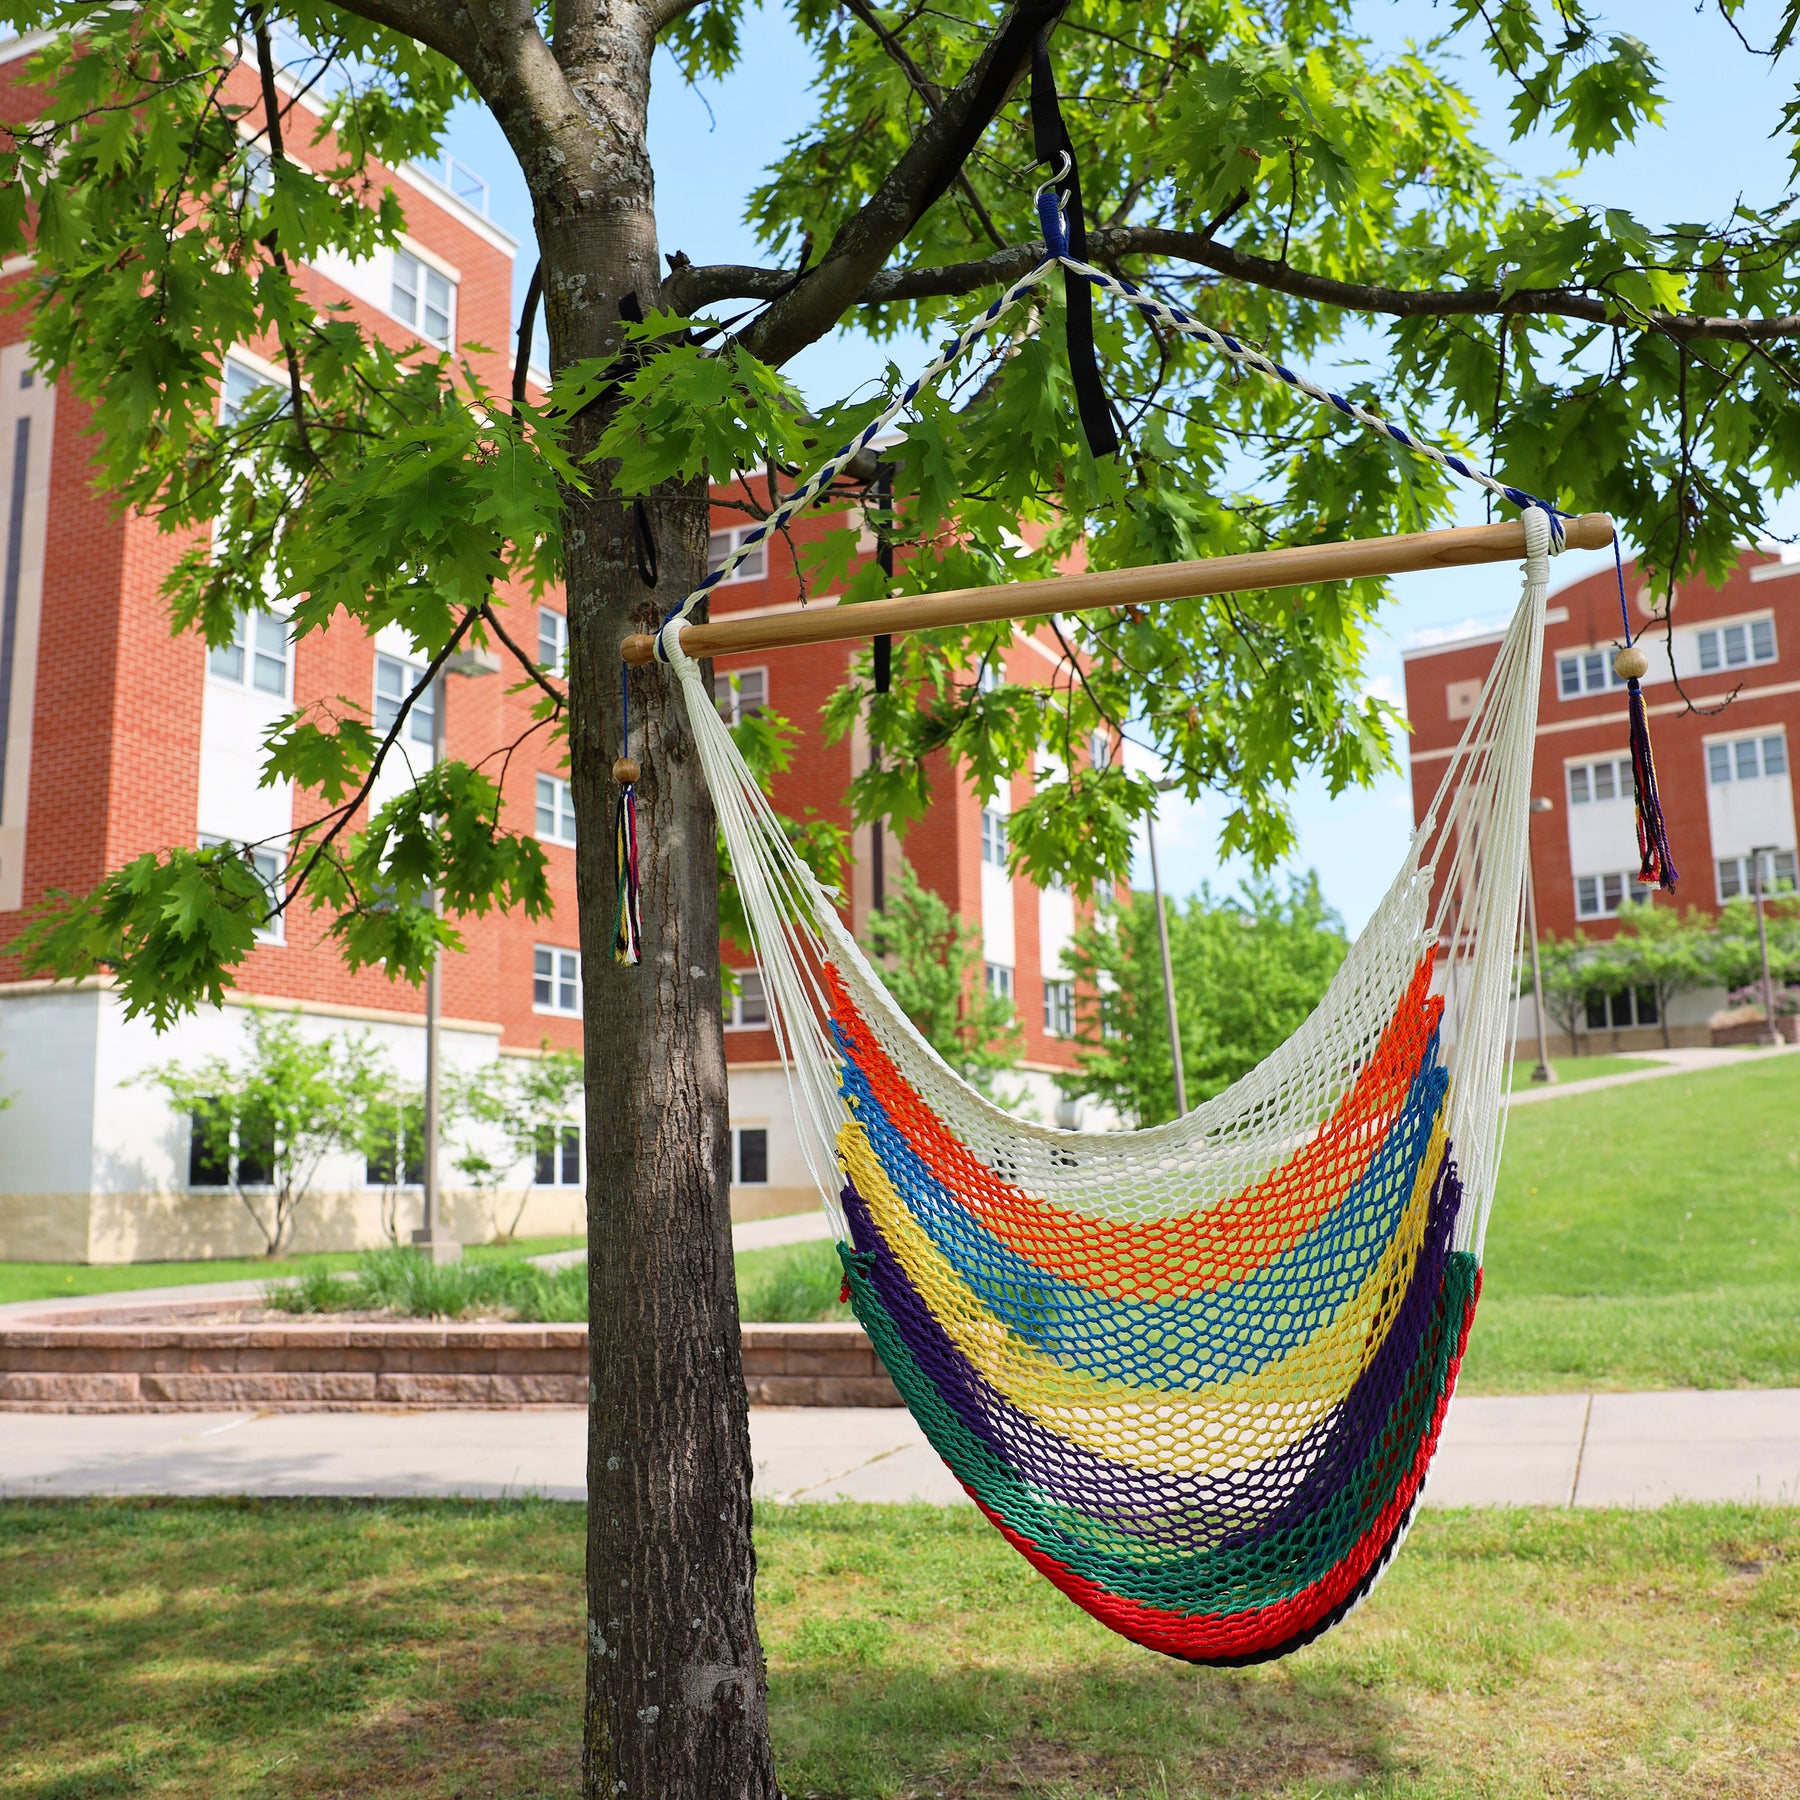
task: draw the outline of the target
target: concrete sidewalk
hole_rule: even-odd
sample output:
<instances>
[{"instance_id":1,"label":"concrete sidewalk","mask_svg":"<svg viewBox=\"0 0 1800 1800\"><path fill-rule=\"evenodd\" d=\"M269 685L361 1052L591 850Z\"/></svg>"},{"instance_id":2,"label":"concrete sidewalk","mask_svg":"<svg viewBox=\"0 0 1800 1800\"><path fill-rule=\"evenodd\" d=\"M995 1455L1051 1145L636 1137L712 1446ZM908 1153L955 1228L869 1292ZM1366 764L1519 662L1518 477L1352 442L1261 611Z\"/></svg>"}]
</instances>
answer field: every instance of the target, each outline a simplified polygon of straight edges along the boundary
<instances>
[{"instance_id":1,"label":"concrete sidewalk","mask_svg":"<svg viewBox=\"0 0 1800 1800\"><path fill-rule=\"evenodd\" d=\"M584 1498L585 1415L574 1410L370 1414L0 1415L0 1495L16 1497L96 1494L438 1496L500 1497L527 1493L572 1500ZM1452 1405L1426 1502L1435 1505L1655 1506L1671 1500L1800 1503L1800 1389L1459 1398ZM964 1502L962 1491L903 1410L794 1408L751 1412L757 1494L767 1499Z\"/></svg>"}]
</instances>

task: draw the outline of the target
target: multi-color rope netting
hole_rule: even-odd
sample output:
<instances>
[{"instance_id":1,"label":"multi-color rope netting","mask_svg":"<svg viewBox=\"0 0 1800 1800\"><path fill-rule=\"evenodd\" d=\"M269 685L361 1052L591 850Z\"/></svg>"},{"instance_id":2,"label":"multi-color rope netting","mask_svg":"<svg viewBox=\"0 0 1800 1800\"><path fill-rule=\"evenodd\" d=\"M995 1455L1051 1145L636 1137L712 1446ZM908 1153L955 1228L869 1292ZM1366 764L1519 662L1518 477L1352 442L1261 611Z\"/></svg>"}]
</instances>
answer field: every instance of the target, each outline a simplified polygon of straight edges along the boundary
<instances>
[{"instance_id":1,"label":"multi-color rope netting","mask_svg":"<svg viewBox=\"0 0 1800 1800\"><path fill-rule=\"evenodd\" d=\"M958 1078L912 1027L789 842L679 641L680 607L660 637L661 656L675 668L744 904L790 1077L802 1144L837 1229L850 1302L929 1439L999 1531L1079 1606L1143 1645L1196 1661L1243 1663L1286 1653L1333 1625L1369 1590L1405 1536L1434 1450L1480 1287L1479 1256L1498 1158L1553 517L1529 506L1525 592L1466 732L1398 876L1310 1019L1257 1069L1186 1117L1147 1131L1077 1134L1020 1121ZM1004 294L939 360L944 368L1042 272ZM798 490L816 496L843 457Z\"/></svg>"}]
</instances>

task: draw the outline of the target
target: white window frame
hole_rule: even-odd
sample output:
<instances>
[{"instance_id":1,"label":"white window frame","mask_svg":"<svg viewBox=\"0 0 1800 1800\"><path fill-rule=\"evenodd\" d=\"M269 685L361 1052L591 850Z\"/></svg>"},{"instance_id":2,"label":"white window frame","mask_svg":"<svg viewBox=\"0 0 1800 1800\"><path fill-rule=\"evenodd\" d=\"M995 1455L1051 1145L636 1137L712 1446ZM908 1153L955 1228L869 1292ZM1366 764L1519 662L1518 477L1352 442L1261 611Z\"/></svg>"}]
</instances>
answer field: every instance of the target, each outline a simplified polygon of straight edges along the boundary
<instances>
[{"instance_id":1,"label":"white window frame","mask_svg":"<svg viewBox=\"0 0 1800 1800\"><path fill-rule=\"evenodd\" d=\"M279 850L259 845L249 850L249 860L269 895L272 904L281 899L285 860ZM258 944L280 945L285 942L284 914L278 912L253 928L253 937ZM203 849L236 842L218 835L201 833L197 845Z\"/></svg>"},{"instance_id":2,"label":"white window frame","mask_svg":"<svg viewBox=\"0 0 1800 1800\"><path fill-rule=\"evenodd\" d=\"M1060 1038L1073 1037L1075 1030L1074 995L1074 982L1070 978L1046 976L1043 980L1043 994L1044 1030L1047 1035Z\"/></svg>"},{"instance_id":3,"label":"white window frame","mask_svg":"<svg viewBox=\"0 0 1800 1800\"><path fill-rule=\"evenodd\" d=\"M372 728L378 739L385 737L399 706L424 672L425 665L377 651L373 672ZM440 683L434 682L412 705L399 743L417 745L428 760L434 753L435 710L440 698ZM383 674L390 671L398 671L399 691L393 694L384 693L382 687ZM384 721L384 701L392 707Z\"/></svg>"},{"instance_id":4,"label":"white window frame","mask_svg":"<svg viewBox=\"0 0 1800 1800\"><path fill-rule=\"evenodd\" d=\"M553 1139L548 1151L533 1146L533 1187L576 1188L585 1187L585 1164L583 1154L582 1128L578 1121L565 1120L552 1127ZM552 1178L547 1182L541 1177L542 1159L548 1154ZM571 1148L573 1152L574 1173L572 1177L569 1172Z\"/></svg>"},{"instance_id":5,"label":"white window frame","mask_svg":"<svg viewBox=\"0 0 1800 1800\"><path fill-rule=\"evenodd\" d=\"M576 844L576 829L571 787L568 781L560 777L540 772L535 777L535 834L540 841L572 846Z\"/></svg>"},{"instance_id":6,"label":"white window frame","mask_svg":"<svg viewBox=\"0 0 1800 1800\"><path fill-rule=\"evenodd\" d=\"M1735 857L1716 858L1714 866L1717 899L1721 905L1738 896L1751 897L1750 867L1751 857L1746 853ZM1767 858L1764 866L1768 884L1764 890L1765 896L1794 891L1800 883L1800 857L1793 848L1778 848Z\"/></svg>"},{"instance_id":7,"label":"white window frame","mask_svg":"<svg viewBox=\"0 0 1800 1800\"><path fill-rule=\"evenodd\" d=\"M546 674L558 677L566 677L568 639L566 615L547 607L538 607L538 660L541 670Z\"/></svg>"},{"instance_id":8,"label":"white window frame","mask_svg":"<svg viewBox=\"0 0 1800 1800\"><path fill-rule=\"evenodd\" d=\"M1730 621L1708 626L1696 632L1695 651L1700 673L1722 673L1778 661L1779 649L1772 614ZM1733 633L1741 634L1742 655L1734 659L1731 655Z\"/></svg>"},{"instance_id":9,"label":"white window frame","mask_svg":"<svg viewBox=\"0 0 1800 1800\"><path fill-rule=\"evenodd\" d=\"M720 568L759 525L718 528L709 532L708 555L708 573ZM738 566L720 578L715 587L765 580L769 571L768 542L766 538L757 543Z\"/></svg>"},{"instance_id":10,"label":"white window frame","mask_svg":"<svg viewBox=\"0 0 1800 1800\"><path fill-rule=\"evenodd\" d=\"M579 951L564 946L534 945L533 987L533 1012L542 1015L578 1018L582 1016L581 956ZM572 984L573 1004L565 1004L562 995ZM546 984L550 998L545 1000L539 998L539 983Z\"/></svg>"},{"instance_id":11,"label":"white window frame","mask_svg":"<svg viewBox=\"0 0 1800 1800\"><path fill-rule=\"evenodd\" d=\"M981 861L1006 869L1009 850L1008 821L1006 814L992 807L983 807L981 814Z\"/></svg>"},{"instance_id":12,"label":"white window frame","mask_svg":"<svg viewBox=\"0 0 1800 1800\"><path fill-rule=\"evenodd\" d=\"M1565 764L1565 788L1569 806L1602 804L1616 800L1635 801L1635 779L1630 757L1620 758L1605 758ZM1606 779L1613 789L1611 794L1599 794L1601 770L1606 772Z\"/></svg>"},{"instance_id":13,"label":"white window frame","mask_svg":"<svg viewBox=\"0 0 1800 1800\"><path fill-rule=\"evenodd\" d=\"M728 726L736 726L746 718L759 715L769 707L769 672L766 666L716 671L712 679L715 705Z\"/></svg>"},{"instance_id":14,"label":"white window frame","mask_svg":"<svg viewBox=\"0 0 1800 1800\"><path fill-rule=\"evenodd\" d=\"M1556 692L1560 700L1573 701L1623 688L1627 685L1612 666L1616 650L1611 646L1556 653ZM1572 666L1576 670L1578 684L1572 691L1566 686L1565 673Z\"/></svg>"},{"instance_id":15,"label":"white window frame","mask_svg":"<svg viewBox=\"0 0 1800 1800\"><path fill-rule=\"evenodd\" d=\"M765 988L760 970L753 968L735 970L738 987L737 992L723 997L723 1028L730 1031L769 1030L771 1025Z\"/></svg>"},{"instance_id":16,"label":"white window frame","mask_svg":"<svg viewBox=\"0 0 1800 1800\"><path fill-rule=\"evenodd\" d=\"M984 990L991 996L1001 998L1010 1002L1014 999L1015 985L1014 981L1015 971L1010 965L988 960L984 964Z\"/></svg>"},{"instance_id":17,"label":"white window frame","mask_svg":"<svg viewBox=\"0 0 1800 1800\"><path fill-rule=\"evenodd\" d=\"M731 1152L730 1185L746 1187L765 1187L770 1185L769 1129L765 1124L730 1127ZM744 1163L743 1156L745 1137L761 1138L763 1172L760 1177L745 1178L743 1174Z\"/></svg>"},{"instance_id":18,"label":"white window frame","mask_svg":"<svg viewBox=\"0 0 1800 1800\"><path fill-rule=\"evenodd\" d=\"M455 344L458 285L456 278L435 263L414 251L397 247L394 251L388 312L415 333L421 341L447 351ZM426 314L432 310L440 311L445 321L443 336L436 335L428 325ZM443 285L443 306L434 309L432 287L434 281ZM409 269L412 275L412 290L409 297L403 285L403 277Z\"/></svg>"},{"instance_id":19,"label":"white window frame","mask_svg":"<svg viewBox=\"0 0 1800 1800\"><path fill-rule=\"evenodd\" d=\"M1644 903L1651 898L1652 890L1640 880L1635 869L1574 877L1576 917L1583 921L1612 918L1616 916L1625 902Z\"/></svg>"},{"instance_id":20,"label":"white window frame","mask_svg":"<svg viewBox=\"0 0 1800 1800\"><path fill-rule=\"evenodd\" d=\"M1736 734L1730 737L1709 738L1705 741L1706 777L1708 787L1740 784L1748 781L1781 778L1789 775L1791 770L1784 731L1778 728ZM1743 773L1743 755L1745 748L1750 749L1755 772ZM1780 767L1771 770L1769 748L1773 743Z\"/></svg>"},{"instance_id":21,"label":"white window frame","mask_svg":"<svg viewBox=\"0 0 1800 1800\"><path fill-rule=\"evenodd\" d=\"M239 614L229 643L207 647L207 674L209 679L285 702L292 697L294 648L289 621L281 614L260 608ZM267 664L278 662L280 687L271 687L261 678ZM273 644L278 637L281 650L278 659ZM229 665L233 656L237 659L235 673Z\"/></svg>"}]
</instances>

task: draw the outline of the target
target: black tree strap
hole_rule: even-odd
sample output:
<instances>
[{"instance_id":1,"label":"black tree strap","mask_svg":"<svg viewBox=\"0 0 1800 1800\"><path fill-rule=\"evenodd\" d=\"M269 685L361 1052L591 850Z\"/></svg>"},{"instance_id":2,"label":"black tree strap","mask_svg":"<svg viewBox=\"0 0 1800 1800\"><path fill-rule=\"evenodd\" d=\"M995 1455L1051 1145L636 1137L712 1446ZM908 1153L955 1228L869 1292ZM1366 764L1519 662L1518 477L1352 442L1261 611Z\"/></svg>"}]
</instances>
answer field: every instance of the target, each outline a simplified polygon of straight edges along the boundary
<instances>
[{"instance_id":1,"label":"black tree strap","mask_svg":"<svg viewBox=\"0 0 1800 1800\"><path fill-rule=\"evenodd\" d=\"M1055 86L1046 33L1041 31L1034 40L1030 106L1036 159L1051 169L1063 171L1055 186L1064 203L1070 256L1084 262L1089 258L1079 174ZM1120 445L1100 374L1093 333L1092 289L1086 279L1065 280L1067 353L1080 421L1091 452L1096 459L1116 454Z\"/></svg>"}]
</instances>

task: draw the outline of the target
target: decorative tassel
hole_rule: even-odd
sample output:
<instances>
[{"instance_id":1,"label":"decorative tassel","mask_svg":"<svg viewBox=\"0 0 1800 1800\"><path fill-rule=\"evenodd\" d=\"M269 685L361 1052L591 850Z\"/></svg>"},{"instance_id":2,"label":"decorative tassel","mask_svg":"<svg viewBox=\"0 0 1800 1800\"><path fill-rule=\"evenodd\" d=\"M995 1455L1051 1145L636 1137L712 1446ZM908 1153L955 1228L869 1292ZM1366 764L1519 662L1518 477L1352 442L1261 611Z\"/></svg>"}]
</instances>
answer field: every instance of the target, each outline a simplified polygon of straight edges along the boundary
<instances>
[{"instance_id":1,"label":"decorative tassel","mask_svg":"<svg viewBox=\"0 0 1800 1800\"><path fill-rule=\"evenodd\" d=\"M1635 790L1635 821L1640 860L1639 881L1672 892L1679 876L1672 859L1660 799L1640 677L1647 662L1643 652L1632 646L1619 653L1614 669L1627 679L1630 748Z\"/></svg>"},{"instance_id":2,"label":"decorative tassel","mask_svg":"<svg viewBox=\"0 0 1800 1800\"><path fill-rule=\"evenodd\" d=\"M1615 532L1615 562L1626 645L1614 659L1614 672L1627 683L1630 751L1634 777L1636 834L1640 856L1639 881L1672 893L1679 877L1670 850L1657 781L1641 681L1649 666L1647 655L1632 642L1620 546Z\"/></svg>"},{"instance_id":3,"label":"decorative tassel","mask_svg":"<svg viewBox=\"0 0 1800 1800\"><path fill-rule=\"evenodd\" d=\"M635 812L635 794L636 764L622 757L614 767L615 778L620 778L622 769L629 765L631 779L623 780L616 813L616 851L618 874L617 905L615 929L615 961L622 965L635 966L641 962L641 933L638 848Z\"/></svg>"}]
</instances>

